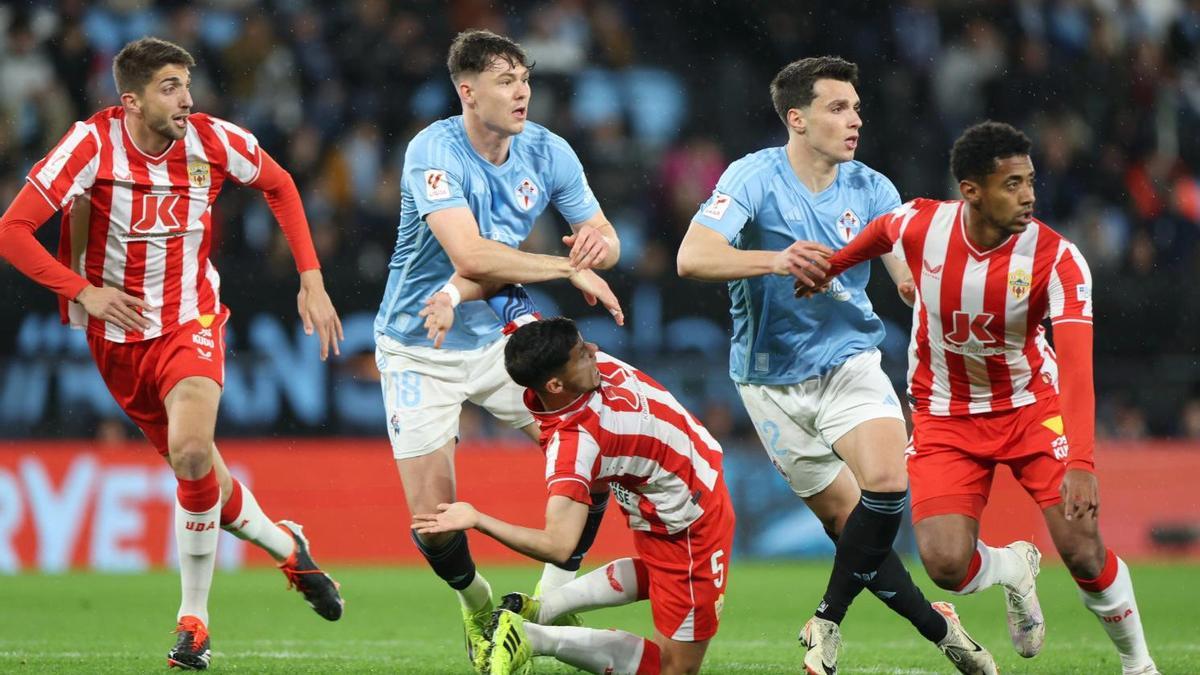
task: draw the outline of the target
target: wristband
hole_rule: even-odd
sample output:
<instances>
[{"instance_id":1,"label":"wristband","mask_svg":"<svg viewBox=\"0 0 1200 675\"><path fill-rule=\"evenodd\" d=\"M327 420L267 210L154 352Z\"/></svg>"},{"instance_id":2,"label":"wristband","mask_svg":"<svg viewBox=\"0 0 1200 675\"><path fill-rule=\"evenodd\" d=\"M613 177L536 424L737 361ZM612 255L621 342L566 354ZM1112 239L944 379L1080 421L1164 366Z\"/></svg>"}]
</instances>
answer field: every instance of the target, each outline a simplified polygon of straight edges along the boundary
<instances>
[{"instance_id":1,"label":"wristband","mask_svg":"<svg viewBox=\"0 0 1200 675\"><path fill-rule=\"evenodd\" d=\"M456 307L462 302L461 293L458 288L449 282L438 292L445 292L450 296L452 309Z\"/></svg>"}]
</instances>

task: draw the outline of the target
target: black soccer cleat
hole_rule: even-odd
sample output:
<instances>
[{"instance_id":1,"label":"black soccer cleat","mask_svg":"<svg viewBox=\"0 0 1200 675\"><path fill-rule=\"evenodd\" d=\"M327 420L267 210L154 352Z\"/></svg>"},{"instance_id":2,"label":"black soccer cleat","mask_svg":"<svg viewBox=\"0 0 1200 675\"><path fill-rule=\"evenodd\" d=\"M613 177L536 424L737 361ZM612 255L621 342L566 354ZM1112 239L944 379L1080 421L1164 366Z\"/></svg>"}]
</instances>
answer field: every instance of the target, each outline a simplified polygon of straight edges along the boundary
<instances>
[{"instance_id":1,"label":"black soccer cleat","mask_svg":"<svg viewBox=\"0 0 1200 675\"><path fill-rule=\"evenodd\" d=\"M287 520L281 520L275 524L291 535L295 543L295 548L291 556L278 566L288 579L288 588L296 588L318 615L330 621L336 621L343 615L344 601L340 595L340 585L316 565L310 554L308 542L302 532L302 526Z\"/></svg>"},{"instance_id":2,"label":"black soccer cleat","mask_svg":"<svg viewBox=\"0 0 1200 675\"><path fill-rule=\"evenodd\" d=\"M198 617L187 615L180 618L175 631L178 635L175 646L168 652L167 659L169 667L187 670L206 670L211 659L210 640L206 626Z\"/></svg>"}]
</instances>

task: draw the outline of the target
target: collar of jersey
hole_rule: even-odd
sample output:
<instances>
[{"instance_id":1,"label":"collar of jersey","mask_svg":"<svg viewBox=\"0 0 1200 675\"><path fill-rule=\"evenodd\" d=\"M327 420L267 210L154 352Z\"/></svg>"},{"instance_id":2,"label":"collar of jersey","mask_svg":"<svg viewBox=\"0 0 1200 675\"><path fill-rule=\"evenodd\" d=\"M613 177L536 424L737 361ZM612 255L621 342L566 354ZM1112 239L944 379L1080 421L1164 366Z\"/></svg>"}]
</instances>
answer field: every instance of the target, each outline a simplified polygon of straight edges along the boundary
<instances>
[{"instance_id":1,"label":"collar of jersey","mask_svg":"<svg viewBox=\"0 0 1200 675\"><path fill-rule=\"evenodd\" d=\"M147 153L138 146L126 126L127 121L127 117L123 115L121 119L121 123L122 135L128 146L134 149L139 155L152 162L157 163L162 161L171 151L178 141L173 139L163 152L156 156L153 156Z\"/></svg>"},{"instance_id":2,"label":"collar of jersey","mask_svg":"<svg viewBox=\"0 0 1200 675\"><path fill-rule=\"evenodd\" d=\"M958 229L971 256L977 260L983 260L1009 249L1013 246L1020 235L1015 234L1011 234L998 244L986 250L980 251L973 241L971 241L965 228L965 223L964 210L965 202L960 201L956 217Z\"/></svg>"}]
</instances>

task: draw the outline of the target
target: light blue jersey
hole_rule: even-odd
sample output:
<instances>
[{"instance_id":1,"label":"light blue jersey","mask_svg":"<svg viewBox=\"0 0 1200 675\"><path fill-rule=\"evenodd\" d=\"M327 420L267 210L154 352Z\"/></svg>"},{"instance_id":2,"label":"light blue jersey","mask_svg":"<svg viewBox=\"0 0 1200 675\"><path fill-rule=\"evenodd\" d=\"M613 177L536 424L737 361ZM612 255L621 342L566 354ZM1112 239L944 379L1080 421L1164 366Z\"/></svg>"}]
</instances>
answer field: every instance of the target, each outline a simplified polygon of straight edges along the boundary
<instances>
[{"instance_id":1,"label":"light blue jersey","mask_svg":"<svg viewBox=\"0 0 1200 675\"><path fill-rule=\"evenodd\" d=\"M477 221L481 236L516 248L527 238L537 217L552 203L569 224L578 224L593 216L600 209L589 187L576 154L564 140L536 123L526 122L523 132L512 137L507 161L497 167L480 156L469 143L461 115L433 123L414 137L406 152L403 171L401 216L396 247L389 263L387 287L374 326L375 332L385 334L407 346L432 346L418 314L427 299L439 290L454 273L454 266L425 221L427 214L451 207L469 207ZM443 344L444 349L473 350L499 339L502 323L484 301L464 302L456 310L456 319Z\"/></svg>"},{"instance_id":2,"label":"light blue jersey","mask_svg":"<svg viewBox=\"0 0 1200 675\"><path fill-rule=\"evenodd\" d=\"M884 337L884 328L865 293L870 267L862 264L842 273L827 292L802 301L793 297L793 277L770 275L729 282L733 329L729 372L735 382L758 384L794 384L822 374L856 354L875 347ZM782 146L751 153L728 166L711 197L701 207L694 220L719 232L736 248L748 250L783 250L798 240L816 241L836 250L846 245L867 223L901 205L898 192L886 177L856 160L840 164L835 182L815 195L795 176Z\"/></svg>"}]
</instances>

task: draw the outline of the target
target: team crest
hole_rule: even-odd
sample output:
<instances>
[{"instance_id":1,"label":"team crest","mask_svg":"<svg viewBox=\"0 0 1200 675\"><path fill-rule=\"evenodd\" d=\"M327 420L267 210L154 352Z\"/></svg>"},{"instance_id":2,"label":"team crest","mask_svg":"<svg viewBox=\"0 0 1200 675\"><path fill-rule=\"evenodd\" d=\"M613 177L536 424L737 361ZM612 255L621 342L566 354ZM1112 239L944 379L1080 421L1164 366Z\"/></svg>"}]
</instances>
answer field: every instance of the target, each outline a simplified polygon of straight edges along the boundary
<instances>
[{"instance_id":1,"label":"team crest","mask_svg":"<svg viewBox=\"0 0 1200 675\"><path fill-rule=\"evenodd\" d=\"M195 161L188 164L188 175L191 186L199 188L204 187L209 187L211 183L210 163L203 161Z\"/></svg>"},{"instance_id":2,"label":"team crest","mask_svg":"<svg viewBox=\"0 0 1200 675\"><path fill-rule=\"evenodd\" d=\"M529 178L525 178L516 187L517 204L522 210L527 211L536 204L538 198L539 188Z\"/></svg>"},{"instance_id":3,"label":"team crest","mask_svg":"<svg viewBox=\"0 0 1200 675\"><path fill-rule=\"evenodd\" d=\"M1028 293L1032 283L1032 278L1030 274L1022 269L1018 269L1011 271L1008 280L1009 289L1014 299L1021 301Z\"/></svg>"},{"instance_id":4,"label":"team crest","mask_svg":"<svg viewBox=\"0 0 1200 675\"><path fill-rule=\"evenodd\" d=\"M838 219L836 224L839 233L845 242L850 242L859 229L861 222L854 212L847 208Z\"/></svg>"}]
</instances>

